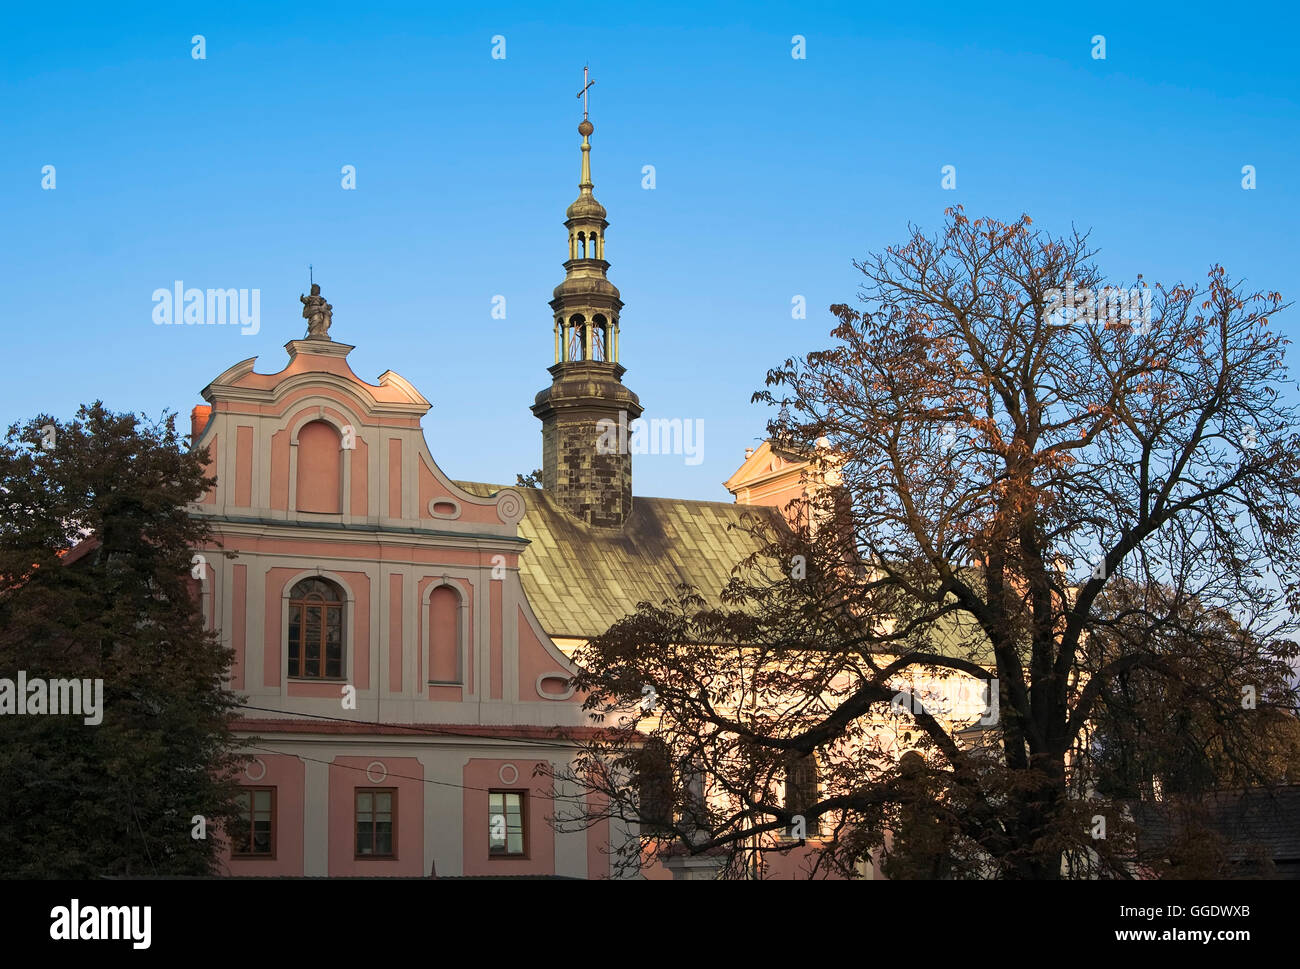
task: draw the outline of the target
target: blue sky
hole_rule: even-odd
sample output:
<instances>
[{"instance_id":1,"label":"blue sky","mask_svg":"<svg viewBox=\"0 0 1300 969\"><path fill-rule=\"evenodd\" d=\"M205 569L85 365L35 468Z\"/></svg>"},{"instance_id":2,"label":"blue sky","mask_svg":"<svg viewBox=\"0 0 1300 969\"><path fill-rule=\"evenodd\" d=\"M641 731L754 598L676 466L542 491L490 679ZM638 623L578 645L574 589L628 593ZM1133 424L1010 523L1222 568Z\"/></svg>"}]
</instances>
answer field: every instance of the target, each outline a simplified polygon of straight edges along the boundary
<instances>
[{"instance_id":1,"label":"blue sky","mask_svg":"<svg viewBox=\"0 0 1300 969\"><path fill-rule=\"evenodd\" d=\"M0 40L0 288L8 377L0 387L0 424L48 411L62 418L97 397L116 410L188 412L205 384L231 364L256 354L259 372L280 370L286 341L304 335L300 303L310 263L334 309L333 338L356 345L349 362L365 380L393 368L432 401L424 429L435 458L451 477L507 482L541 464L540 426L528 409L552 359L549 299L565 257L564 209L577 193L581 66L591 63L595 194L609 210L609 275L621 290L624 378L653 416L704 421L704 462L688 466L683 456L638 456L636 493L729 500L721 484L761 435L767 412L748 402L770 365L827 343L829 303L853 301L860 279L850 261L904 239L909 221L933 231L950 205L1008 220L1026 211L1042 229L1091 228L1102 268L1119 280L1200 281L1211 262L1293 299L1300 291L1296 254L1300 101L1293 6L1132 5L500 4L467 11L426 4L198 5L166 12L78 4L8 9ZM155 327L151 294L179 279L187 286L261 289L261 332L245 336L235 327ZM941 189L942 166L956 166L957 190ZM791 319L792 296L807 298L808 319ZM342 190L340 168L355 165L356 190ZM55 165L56 189L41 190L42 166ZM1257 189L1240 188L1245 164L1256 166ZM791 58L793 35L806 37L806 60ZM1106 60L1091 57L1093 35L1106 36ZM192 35L205 36L206 59L192 59ZM506 37L506 59L491 58L493 35ZM642 189L642 166L655 165L656 188ZM491 318L495 295L506 296L506 320ZM1297 310L1277 321L1295 334Z\"/></svg>"}]
</instances>

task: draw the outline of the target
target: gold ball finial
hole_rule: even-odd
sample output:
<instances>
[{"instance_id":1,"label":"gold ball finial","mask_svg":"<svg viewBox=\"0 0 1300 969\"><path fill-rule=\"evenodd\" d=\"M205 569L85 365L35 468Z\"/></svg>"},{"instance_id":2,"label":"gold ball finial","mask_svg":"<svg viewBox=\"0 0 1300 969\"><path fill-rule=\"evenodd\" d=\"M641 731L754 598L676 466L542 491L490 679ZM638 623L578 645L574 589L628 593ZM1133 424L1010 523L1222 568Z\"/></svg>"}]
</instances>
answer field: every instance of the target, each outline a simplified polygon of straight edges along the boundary
<instances>
[{"instance_id":1,"label":"gold ball finial","mask_svg":"<svg viewBox=\"0 0 1300 969\"><path fill-rule=\"evenodd\" d=\"M589 120L585 119L578 125L578 132L585 137L590 136L594 131L594 126Z\"/></svg>"}]
</instances>

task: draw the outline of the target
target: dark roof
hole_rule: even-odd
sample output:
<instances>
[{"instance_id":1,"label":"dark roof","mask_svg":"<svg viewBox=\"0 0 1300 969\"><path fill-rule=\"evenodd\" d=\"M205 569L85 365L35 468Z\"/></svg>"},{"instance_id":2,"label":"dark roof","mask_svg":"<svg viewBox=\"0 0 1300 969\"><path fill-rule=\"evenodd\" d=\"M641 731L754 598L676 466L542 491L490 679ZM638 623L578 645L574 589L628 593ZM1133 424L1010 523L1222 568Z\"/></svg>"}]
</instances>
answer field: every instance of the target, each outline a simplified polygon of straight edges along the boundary
<instances>
[{"instance_id":1,"label":"dark roof","mask_svg":"<svg viewBox=\"0 0 1300 969\"><path fill-rule=\"evenodd\" d=\"M743 527L747 518L785 527L777 508L679 499L635 497L630 515L622 529L592 527L572 517L543 489L515 488L525 498L526 512L519 526L520 536L531 542L521 556L521 579L527 598L544 630L551 636L586 639L603 633L616 621L635 612L639 601L658 603L676 596L676 586L690 583L706 601L714 605L737 564L759 548L759 542ZM507 486L457 481L456 485L478 496L488 496Z\"/></svg>"},{"instance_id":2,"label":"dark roof","mask_svg":"<svg viewBox=\"0 0 1300 969\"><path fill-rule=\"evenodd\" d=\"M1152 802L1144 801L1134 806L1134 817L1142 831L1142 842L1147 849L1160 849L1176 839L1183 824L1193 817L1223 837L1229 859L1233 861L1247 861L1260 849L1275 862L1300 862L1300 785L1288 785L1270 789L1254 789L1211 792L1189 810L1180 800Z\"/></svg>"}]
</instances>

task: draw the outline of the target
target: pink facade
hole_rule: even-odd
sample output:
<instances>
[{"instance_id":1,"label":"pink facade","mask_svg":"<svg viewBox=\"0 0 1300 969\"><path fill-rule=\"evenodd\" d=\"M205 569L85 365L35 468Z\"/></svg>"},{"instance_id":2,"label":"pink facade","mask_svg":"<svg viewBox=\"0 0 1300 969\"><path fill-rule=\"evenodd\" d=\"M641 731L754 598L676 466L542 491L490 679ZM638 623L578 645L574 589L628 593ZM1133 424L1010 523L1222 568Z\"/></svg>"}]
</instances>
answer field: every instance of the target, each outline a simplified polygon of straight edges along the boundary
<instances>
[{"instance_id":1,"label":"pink facade","mask_svg":"<svg viewBox=\"0 0 1300 969\"><path fill-rule=\"evenodd\" d=\"M355 376L345 361L351 348L327 339L290 341L288 364L276 374L258 374L249 359L227 370L203 390L210 407L194 408L195 446L208 449L217 485L194 510L211 518L219 547L201 550L208 560L200 594L208 621L235 651L231 684L247 698L247 734L258 738L242 783L258 796L260 835L244 837L225 864L231 874L308 875L609 875L609 826L558 834L546 820L555 812L548 779L534 775L538 764L560 770L571 761L574 739L591 727L564 682L573 669L534 617L517 577L525 497L510 489L483 498L461 490L443 473L428 450L419 421L430 405L408 383L390 371L372 385ZM523 851L493 841L492 791L525 828Z\"/></svg>"}]
</instances>

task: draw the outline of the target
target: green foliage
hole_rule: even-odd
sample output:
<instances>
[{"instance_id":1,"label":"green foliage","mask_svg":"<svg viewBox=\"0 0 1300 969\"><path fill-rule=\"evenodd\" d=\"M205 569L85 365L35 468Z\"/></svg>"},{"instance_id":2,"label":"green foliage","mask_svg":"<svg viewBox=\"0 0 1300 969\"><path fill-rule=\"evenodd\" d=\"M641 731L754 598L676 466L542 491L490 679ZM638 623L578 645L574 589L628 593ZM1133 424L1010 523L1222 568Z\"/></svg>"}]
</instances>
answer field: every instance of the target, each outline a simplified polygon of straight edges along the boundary
<instances>
[{"instance_id":1,"label":"green foliage","mask_svg":"<svg viewBox=\"0 0 1300 969\"><path fill-rule=\"evenodd\" d=\"M113 414L96 401L65 424L43 415L10 429L0 448L0 677L103 679L102 723L91 725L78 715L0 716L0 874L12 877L85 877L146 874L191 875L213 871L220 823L230 823L237 756L229 727L238 698L222 685L232 656L204 626L190 558L209 538L206 524L185 510L214 483L203 475L203 455L188 452L170 414L153 424L132 414ZM193 816L206 818L206 839L191 838Z\"/></svg>"},{"instance_id":2,"label":"green foliage","mask_svg":"<svg viewBox=\"0 0 1300 969\"><path fill-rule=\"evenodd\" d=\"M1294 773L1300 723L1290 711L1293 701L1291 658L1295 646L1288 641L1270 643L1252 635L1224 609L1207 609L1194 599L1179 602L1166 587L1116 581L1099 601L1099 614L1104 620L1086 645L1087 665L1094 670L1140 648L1150 655L1148 663L1123 670L1101 685L1093 717L1090 748L1092 779L1099 792L1123 798L1182 795L1194 797L1211 790L1287 784ZM1159 631L1130 627L1129 618L1154 609L1167 618Z\"/></svg>"}]
</instances>

